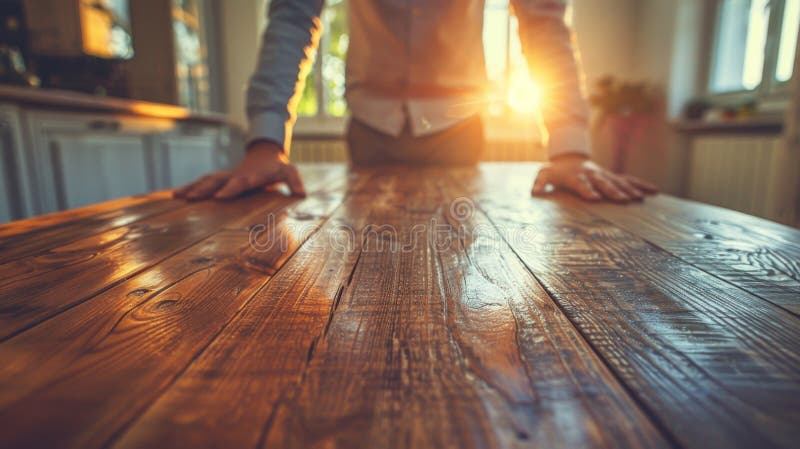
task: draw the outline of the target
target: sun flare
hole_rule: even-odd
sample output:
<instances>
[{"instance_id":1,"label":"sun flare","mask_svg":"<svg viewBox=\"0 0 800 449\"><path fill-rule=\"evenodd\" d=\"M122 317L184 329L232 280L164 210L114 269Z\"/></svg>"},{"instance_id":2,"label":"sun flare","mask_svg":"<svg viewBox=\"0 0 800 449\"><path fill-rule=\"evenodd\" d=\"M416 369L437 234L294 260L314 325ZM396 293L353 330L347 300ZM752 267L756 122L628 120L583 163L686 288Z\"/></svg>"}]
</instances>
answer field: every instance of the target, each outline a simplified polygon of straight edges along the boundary
<instances>
[{"instance_id":1,"label":"sun flare","mask_svg":"<svg viewBox=\"0 0 800 449\"><path fill-rule=\"evenodd\" d=\"M542 103L542 92L540 88L530 77L527 71L515 70L509 77L506 103L513 111L520 114L532 115L540 110Z\"/></svg>"}]
</instances>

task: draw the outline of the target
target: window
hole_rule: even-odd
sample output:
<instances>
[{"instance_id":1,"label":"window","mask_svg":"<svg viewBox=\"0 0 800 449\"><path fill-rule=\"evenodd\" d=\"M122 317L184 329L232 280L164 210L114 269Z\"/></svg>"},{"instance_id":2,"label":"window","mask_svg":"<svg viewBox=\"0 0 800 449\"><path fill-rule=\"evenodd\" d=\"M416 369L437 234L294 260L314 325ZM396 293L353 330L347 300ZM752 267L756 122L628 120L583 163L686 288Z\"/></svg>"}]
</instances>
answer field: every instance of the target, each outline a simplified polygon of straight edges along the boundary
<instances>
[{"instance_id":1,"label":"window","mask_svg":"<svg viewBox=\"0 0 800 449\"><path fill-rule=\"evenodd\" d=\"M502 115L512 109L515 116L538 113L539 92L529 78L527 65L521 51L517 20L510 11L509 0L486 0L483 36L490 96L486 112L493 116ZM344 98L345 82L345 58L349 42L347 26L347 9L346 0L328 0L322 14L323 32L314 67L305 81L305 87L298 105L298 117L334 118L343 117L347 111Z\"/></svg>"},{"instance_id":2,"label":"window","mask_svg":"<svg viewBox=\"0 0 800 449\"><path fill-rule=\"evenodd\" d=\"M710 93L717 94L751 92L766 94L780 91L791 78L794 66L798 32L800 25L800 0L719 0L716 34L709 85Z\"/></svg>"},{"instance_id":3,"label":"window","mask_svg":"<svg viewBox=\"0 0 800 449\"><path fill-rule=\"evenodd\" d=\"M328 0L321 16L323 31L314 67L309 73L305 81L305 88L298 104L298 116L305 117L344 117L346 110L346 104L344 99L345 83L345 58L349 42L349 36L347 26L346 0Z\"/></svg>"},{"instance_id":4,"label":"window","mask_svg":"<svg viewBox=\"0 0 800 449\"><path fill-rule=\"evenodd\" d=\"M798 32L800 29L800 0L787 0L784 7L781 29L779 49L775 73L775 79L779 82L785 82L791 80L796 54L796 47L798 40Z\"/></svg>"}]
</instances>

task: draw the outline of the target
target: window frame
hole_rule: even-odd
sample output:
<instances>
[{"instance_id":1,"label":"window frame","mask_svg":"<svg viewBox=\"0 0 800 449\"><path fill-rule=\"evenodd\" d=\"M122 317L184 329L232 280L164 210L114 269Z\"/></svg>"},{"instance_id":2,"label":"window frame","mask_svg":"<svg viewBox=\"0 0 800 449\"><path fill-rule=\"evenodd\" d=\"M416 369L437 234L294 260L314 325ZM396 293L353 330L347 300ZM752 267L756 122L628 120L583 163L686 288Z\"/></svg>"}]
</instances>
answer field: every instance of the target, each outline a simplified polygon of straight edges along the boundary
<instances>
[{"instance_id":1,"label":"window frame","mask_svg":"<svg viewBox=\"0 0 800 449\"><path fill-rule=\"evenodd\" d=\"M762 110L766 104L766 109L784 109L789 102L785 95L797 73L793 73L791 79L784 81L778 81L775 76L785 8L785 0L772 0L765 47L765 55L761 81L758 86L751 90L744 89L724 92L714 92L713 87L713 78L718 62L716 56L717 48L719 43L722 11L724 0L712 0L711 15L712 21L709 28L708 45L706 49L707 59L704 83L706 96L714 102L722 105L737 104L752 101L757 102Z\"/></svg>"}]
</instances>

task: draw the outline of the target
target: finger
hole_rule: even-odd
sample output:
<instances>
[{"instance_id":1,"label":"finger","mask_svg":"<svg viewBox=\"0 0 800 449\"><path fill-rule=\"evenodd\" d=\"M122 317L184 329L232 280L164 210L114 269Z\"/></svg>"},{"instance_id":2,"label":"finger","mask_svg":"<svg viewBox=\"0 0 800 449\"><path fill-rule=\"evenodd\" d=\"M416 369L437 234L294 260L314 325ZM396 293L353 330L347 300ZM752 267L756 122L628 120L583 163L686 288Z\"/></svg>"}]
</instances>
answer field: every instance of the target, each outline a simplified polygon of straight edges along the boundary
<instances>
[{"instance_id":1,"label":"finger","mask_svg":"<svg viewBox=\"0 0 800 449\"><path fill-rule=\"evenodd\" d=\"M626 193L617 187L615 183L606 175L601 172L591 172L590 177L591 181L595 188L601 192L606 198L619 202L627 202L632 198Z\"/></svg>"},{"instance_id":2,"label":"finger","mask_svg":"<svg viewBox=\"0 0 800 449\"><path fill-rule=\"evenodd\" d=\"M635 186L639 189L647 193L654 193L658 191L658 187L654 184L645 181L637 177L628 175L624 177L628 182Z\"/></svg>"},{"instance_id":3,"label":"finger","mask_svg":"<svg viewBox=\"0 0 800 449\"><path fill-rule=\"evenodd\" d=\"M226 178L216 177L205 177L196 183L191 190L186 193L186 198L192 200L198 200L210 198L225 182Z\"/></svg>"},{"instance_id":4,"label":"finger","mask_svg":"<svg viewBox=\"0 0 800 449\"><path fill-rule=\"evenodd\" d=\"M634 185L625 177L619 176L610 176L611 181L616 185L616 187L626 193L632 200L641 201L645 194Z\"/></svg>"},{"instance_id":5,"label":"finger","mask_svg":"<svg viewBox=\"0 0 800 449\"><path fill-rule=\"evenodd\" d=\"M582 174L576 177L573 177L563 186L573 192L585 200L590 201L596 201L601 199L602 195L597 191L589 180L585 175Z\"/></svg>"},{"instance_id":6,"label":"finger","mask_svg":"<svg viewBox=\"0 0 800 449\"><path fill-rule=\"evenodd\" d=\"M217 191L214 197L218 199L231 199L257 187L265 185L269 179L265 176L251 175L249 176L239 175L233 177L223 186Z\"/></svg>"},{"instance_id":7,"label":"finger","mask_svg":"<svg viewBox=\"0 0 800 449\"><path fill-rule=\"evenodd\" d=\"M227 183L215 194L215 198L220 199L230 199L243 194L249 191L254 190L279 181L276 177L276 172L266 173L251 173L238 176Z\"/></svg>"},{"instance_id":8,"label":"finger","mask_svg":"<svg viewBox=\"0 0 800 449\"><path fill-rule=\"evenodd\" d=\"M195 186L196 182L197 181L195 181L173 190L173 197L176 198L185 198L186 194Z\"/></svg>"},{"instance_id":9,"label":"finger","mask_svg":"<svg viewBox=\"0 0 800 449\"><path fill-rule=\"evenodd\" d=\"M296 196L305 197L306 195L306 191L299 172L295 166L291 165L287 165L284 171L284 180L288 186L292 195Z\"/></svg>"},{"instance_id":10,"label":"finger","mask_svg":"<svg viewBox=\"0 0 800 449\"><path fill-rule=\"evenodd\" d=\"M223 179L228 176L228 172L217 172L208 174L196 179L193 181L173 191L173 196L177 198L183 198L187 197L190 192L213 179Z\"/></svg>"},{"instance_id":11,"label":"finger","mask_svg":"<svg viewBox=\"0 0 800 449\"><path fill-rule=\"evenodd\" d=\"M546 193L546 189L549 182L549 170L543 169L538 173L533 185L531 193L533 195L540 195Z\"/></svg>"},{"instance_id":12,"label":"finger","mask_svg":"<svg viewBox=\"0 0 800 449\"><path fill-rule=\"evenodd\" d=\"M173 196L176 198L185 198L187 194L197 186L200 182L207 177L203 177L184 185L181 187L173 191Z\"/></svg>"}]
</instances>

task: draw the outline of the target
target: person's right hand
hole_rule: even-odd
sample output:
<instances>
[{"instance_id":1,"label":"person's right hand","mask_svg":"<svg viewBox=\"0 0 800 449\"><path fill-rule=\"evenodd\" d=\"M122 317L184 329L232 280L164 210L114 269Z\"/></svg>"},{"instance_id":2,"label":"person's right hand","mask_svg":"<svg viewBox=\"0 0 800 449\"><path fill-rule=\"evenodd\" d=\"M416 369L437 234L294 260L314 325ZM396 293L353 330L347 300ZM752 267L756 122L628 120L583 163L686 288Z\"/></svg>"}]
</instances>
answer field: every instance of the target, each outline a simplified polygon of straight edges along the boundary
<instances>
[{"instance_id":1,"label":"person's right hand","mask_svg":"<svg viewBox=\"0 0 800 449\"><path fill-rule=\"evenodd\" d=\"M270 185L283 182L287 184L292 194L298 196L305 196L305 190L297 168L289 163L288 159L280 147L275 144L265 141L255 143L249 148L244 159L234 170L210 173L174 191L174 197L192 200L199 200L213 198L223 200L233 198L247 192Z\"/></svg>"}]
</instances>

